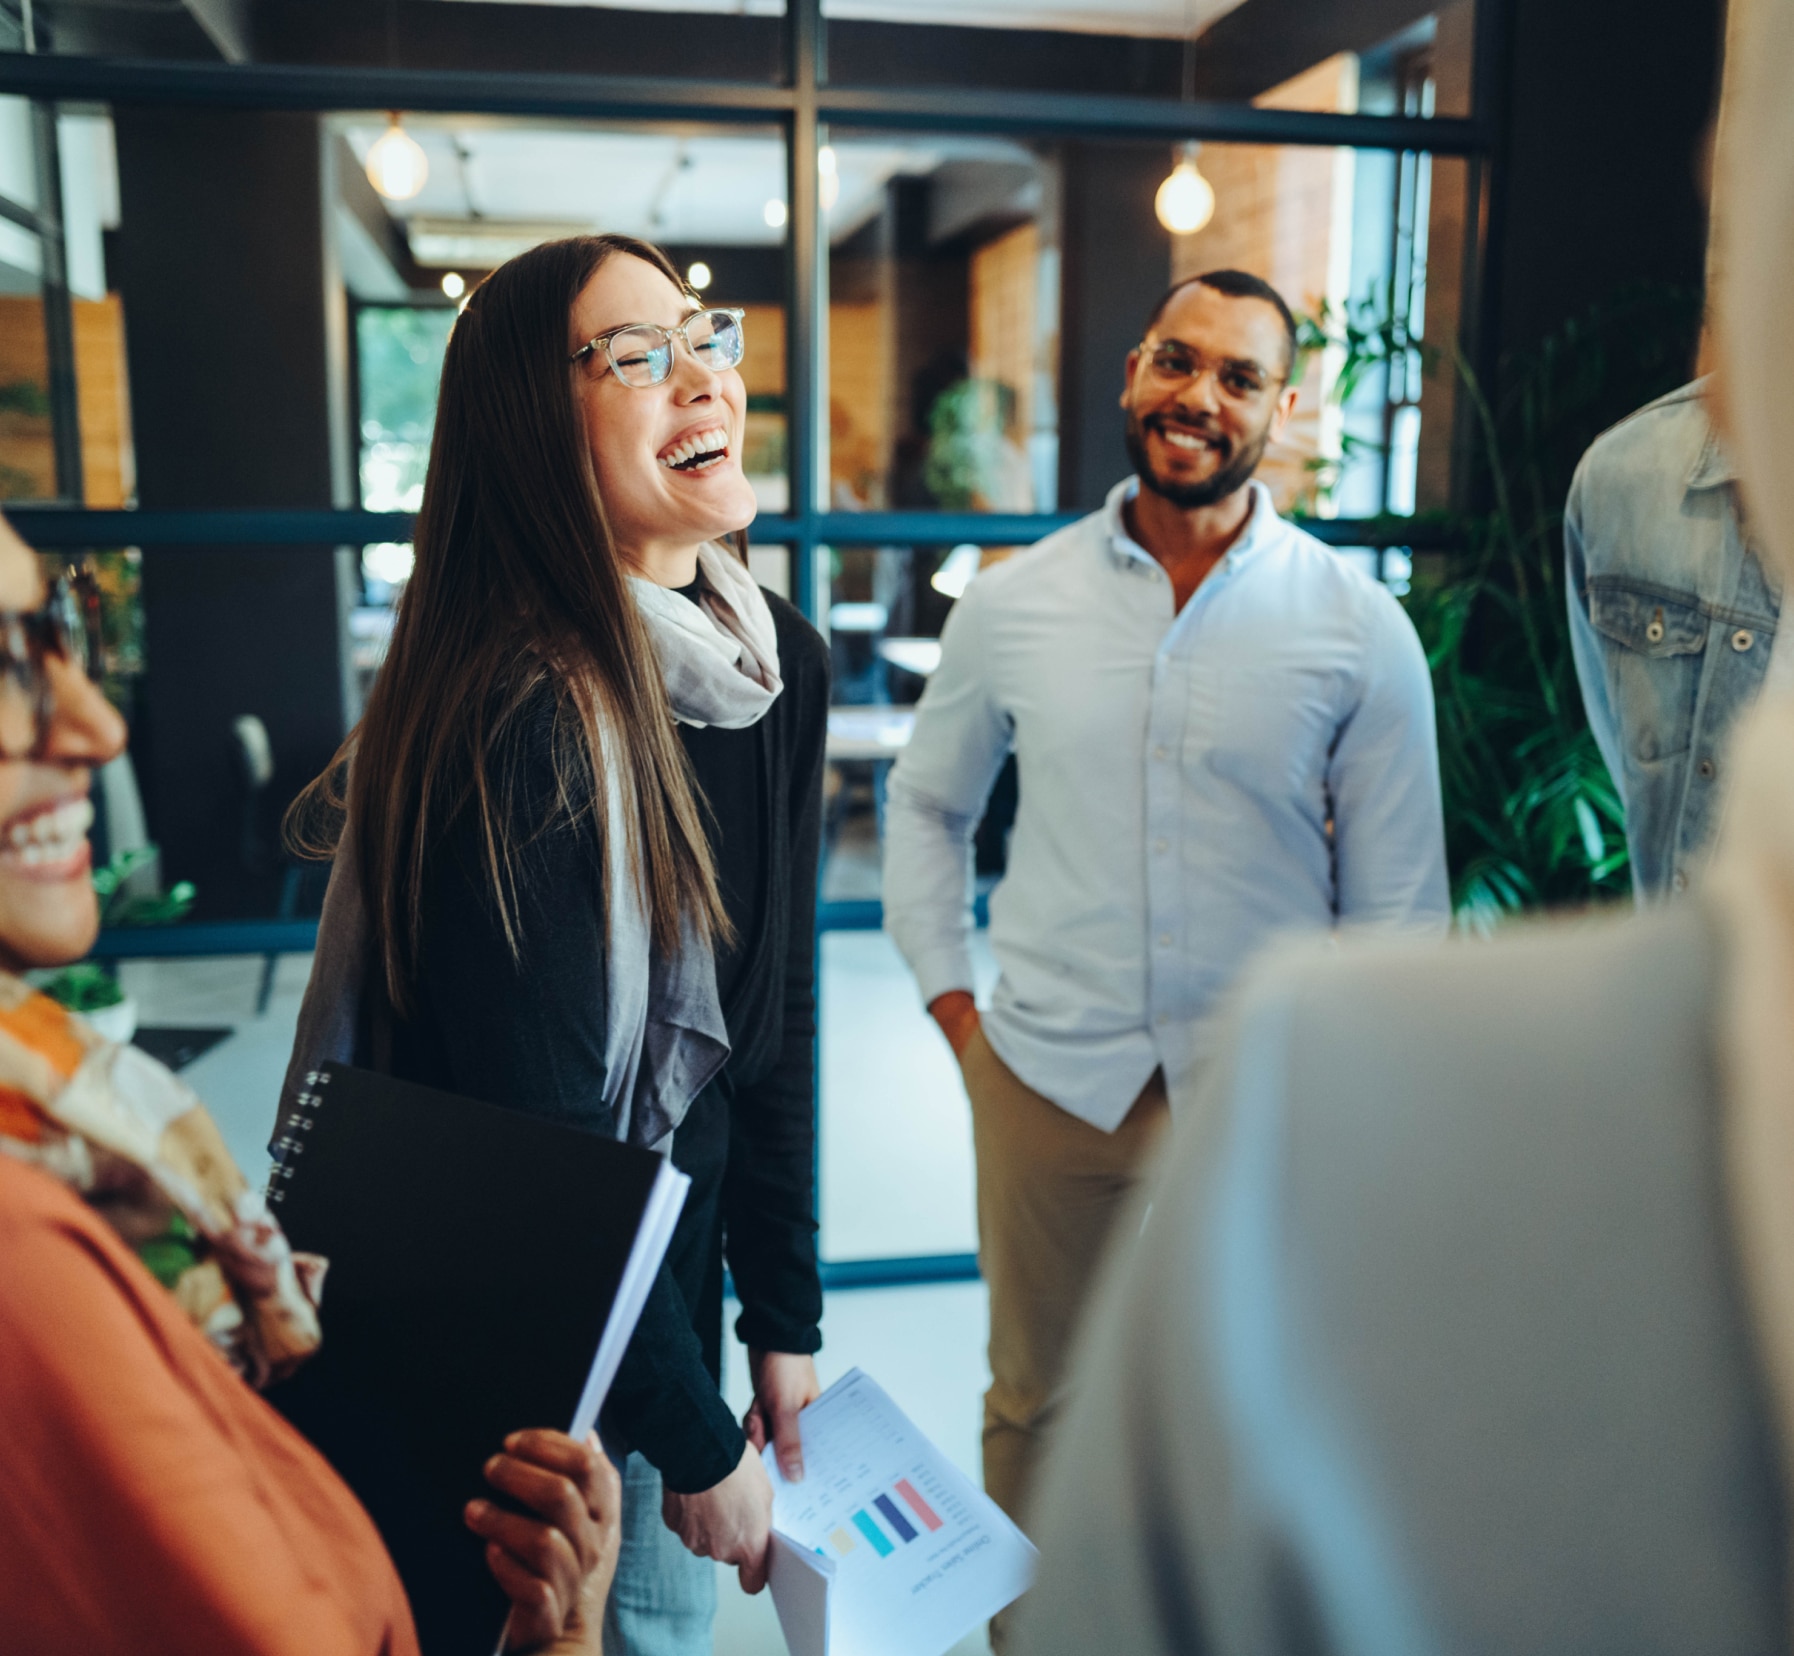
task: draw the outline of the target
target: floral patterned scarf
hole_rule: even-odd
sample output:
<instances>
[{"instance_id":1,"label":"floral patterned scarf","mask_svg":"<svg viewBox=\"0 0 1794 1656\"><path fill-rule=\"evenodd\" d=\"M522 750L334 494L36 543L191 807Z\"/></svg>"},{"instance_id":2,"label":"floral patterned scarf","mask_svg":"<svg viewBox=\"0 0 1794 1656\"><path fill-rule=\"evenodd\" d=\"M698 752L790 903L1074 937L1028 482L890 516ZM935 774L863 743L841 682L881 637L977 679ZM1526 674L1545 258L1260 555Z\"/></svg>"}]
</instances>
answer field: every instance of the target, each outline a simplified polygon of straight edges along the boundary
<instances>
[{"instance_id":1,"label":"floral patterned scarf","mask_svg":"<svg viewBox=\"0 0 1794 1656\"><path fill-rule=\"evenodd\" d=\"M73 1188L107 1220L233 1366L257 1387L287 1374L320 1344L316 1305L326 1262L292 1251L260 1194L250 1188L202 1103L172 1072L137 1048L104 1040L89 1024L16 977L0 972L0 1151L30 1162Z\"/></svg>"}]
</instances>

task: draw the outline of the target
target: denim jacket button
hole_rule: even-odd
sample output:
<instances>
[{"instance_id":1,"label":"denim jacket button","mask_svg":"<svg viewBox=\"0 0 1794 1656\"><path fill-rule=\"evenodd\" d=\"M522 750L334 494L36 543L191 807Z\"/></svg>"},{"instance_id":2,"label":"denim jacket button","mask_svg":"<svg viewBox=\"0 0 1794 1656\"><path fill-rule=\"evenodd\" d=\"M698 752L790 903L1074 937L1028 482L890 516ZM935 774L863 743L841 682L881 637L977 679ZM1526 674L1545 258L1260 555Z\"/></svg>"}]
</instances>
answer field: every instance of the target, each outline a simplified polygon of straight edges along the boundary
<instances>
[{"instance_id":1,"label":"denim jacket button","mask_svg":"<svg viewBox=\"0 0 1794 1656\"><path fill-rule=\"evenodd\" d=\"M1679 869L1673 874L1672 886L1675 891L1680 892L1686 889L1687 883L1686 873Z\"/></svg>"},{"instance_id":2,"label":"denim jacket button","mask_svg":"<svg viewBox=\"0 0 1794 1656\"><path fill-rule=\"evenodd\" d=\"M1698 774L1704 779L1711 779L1715 773L1715 767L1712 759L1702 759L1697 766Z\"/></svg>"},{"instance_id":3,"label":"denim jacket button","mask_svg":"<svg viewBox=\"0 0 1794 1656\"><path fill-rule=\"evenodd\" d=\"M1736 651L1742 653L1751 649L1754 642L1754 634L1750 629L1740 628L1731 636L1731 646Z\"/></svg>"},{"instance_id":4,"label":"denim jacket button","mask_svg":"<svg viewBox=\"0 0 1794 1656\"><path fill-rule=\"evenodd\" d=\"M1651 644L1661 643L1665 635L1665 629L1661 617L1661 610L1657 616L1647 625L1645 637Z\"/></svg>"}]
</instances>

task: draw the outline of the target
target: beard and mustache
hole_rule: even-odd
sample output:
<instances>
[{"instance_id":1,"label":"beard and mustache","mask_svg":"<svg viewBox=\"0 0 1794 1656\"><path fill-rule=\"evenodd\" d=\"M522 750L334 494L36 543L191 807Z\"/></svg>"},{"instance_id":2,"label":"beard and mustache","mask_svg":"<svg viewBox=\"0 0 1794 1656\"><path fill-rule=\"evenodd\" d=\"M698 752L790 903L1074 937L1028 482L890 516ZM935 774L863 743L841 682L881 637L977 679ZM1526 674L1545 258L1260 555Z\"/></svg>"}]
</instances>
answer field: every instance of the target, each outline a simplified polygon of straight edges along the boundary
<instances>
[{"instance_id":1,"label":"beard and mustache","mask_svg":"<svg viewBox=\"0 0 1794 1656\"><path fill-rule=\"evenodd\" d=\"M1161 476L1151 467L1145 435L1149 429L1164 431L1169 423L1158 415L1138 416L1130 411L1125 437L1127 452L1142 485L1180 509L1189 510L1213 505L1247 484L1263 458L1269 439L1269 423L1237 448L1232 439L1204 419L1176 421L1177 428L1197 433L1217 447L1221 464L1211 476L1200 481L1182 482Z\"/></svg>"}]
</instances>

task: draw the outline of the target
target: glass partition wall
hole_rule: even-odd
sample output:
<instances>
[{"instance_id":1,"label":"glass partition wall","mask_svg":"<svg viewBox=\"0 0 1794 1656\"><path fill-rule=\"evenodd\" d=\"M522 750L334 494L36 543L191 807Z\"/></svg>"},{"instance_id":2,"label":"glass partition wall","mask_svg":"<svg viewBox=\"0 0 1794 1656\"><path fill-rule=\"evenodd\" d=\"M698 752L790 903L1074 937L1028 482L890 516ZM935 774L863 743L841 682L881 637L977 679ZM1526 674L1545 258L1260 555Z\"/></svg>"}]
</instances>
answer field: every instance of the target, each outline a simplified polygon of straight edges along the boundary
<instances>
[{"instance_id":1,"label":"glass partition wall","mask_svg":"<svg viewBox=\"0 0 1794 1656\"><path fill-rule=\"evenodd\" d=\"M524 246L573 229L621 229L662 243L703 296L747 311L748 469L762 508L751 557L759 579L801 605L828 638L834 674L819 933L820 1223L830 1282L915 1281L974 1272L969 1129L955 1070L879 924L882 799L953 604L979 572L1095 506L1127 467L1116 395L1144 314L1174 277L1232 265L1267 276L1305 319L1306 354L1296 421L1264 468L1281 508L1400 591L1461 468L1453 354L1483 360L1489 225L1496 222L1501 0L1462 0L1427 11L1312 4L1303 30L1278 26L1284 0L989 0L938 7L865 0L531 7L460 1L252 0L240 51L167 21L114 38L104 8L60 7L27 50L0 52L0 495L26 537L71 559L94 547L113 589L108 662L129 705L148 836L164 844L164 877L200 885L194 920L154 940L153 953L305 949L318 891L284 864L269 825L358 713L405 585L442 352L460 301L485 272ZM979 901L1001 874L1015 784L1001 778L975 842ZM1206 179L1214 209L1199 229L1154 207L1178 167ZM272 742L273 774L251 790L232 720L259 710ZM417 187L387 192L377 150L396 126ZM143 937L107 933L103 953L150 951Z\"/></svg>"}]
</instances>

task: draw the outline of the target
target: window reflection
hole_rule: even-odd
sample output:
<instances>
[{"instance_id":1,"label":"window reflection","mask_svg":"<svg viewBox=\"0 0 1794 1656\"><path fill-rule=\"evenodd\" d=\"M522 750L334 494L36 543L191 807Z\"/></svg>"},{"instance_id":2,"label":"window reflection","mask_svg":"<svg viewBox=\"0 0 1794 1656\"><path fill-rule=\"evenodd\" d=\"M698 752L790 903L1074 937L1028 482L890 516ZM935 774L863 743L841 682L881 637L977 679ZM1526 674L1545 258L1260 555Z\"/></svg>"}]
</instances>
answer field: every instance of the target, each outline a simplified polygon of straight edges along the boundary
<instances>
[{"instance_id":1,"label":"window reflection","mask_svg":"<svg viewBox=\"0 0 1794 1656\"><path fill-rule=\"evenodd\" d=\"M1295 413L1283 440L1268 451L1260 472L1281 511L1326 516L1408 515L1449 505L1457 375L1453 346L1458 336L1468 179L1463 161L1408 152L1210 144L1202 148L1202 166L1216 189L1217 209L1211 224L1196 235L1173 238L1172 273L1179 278L1216 268L1237 268L1265 276L1304 320L1312 351L1304 365ZM1336 63L1308 78L1350 90L1352 67Z\"/></svg>"},{"instance_id":2,"label":"window reflection","mask_svg":"<svg viewBox=\"0 0 1794 1656\"><path fill-rule=\"evenodd\" d=\"M955 547L839 547L826 549L827 611L833 690L827 749L823 899L835 903L874 901L880 897L885 789L891 767L913 733L914 709L940 661L940 635L953 604L980 571L1021 552L1008 548L983 548L968 544ZM996 787L975 842L977 871L983 890L1001 873L1014 802L1013 774L1008 768Z\"/></svg>"},{"instance_id":3,"label":"window reflection","mask_svg":"<svg viewBox=\"0 0 1794 1656\"><path fill-rule=\"evenodd\" d=\"M363 305L356 313L356 341L360 403L360 473L362 506L369 511L417 511L421 505L442 362L455 311L446 306Z\"/></svg>"},{"instance_id":4,"label":"window reflection","mask_svg":"<svg viewBox=\"0 0 1794 1656\"><path fill-rule=\"evenodd\" d=\"M1051 511L1058 498L1058 318L1057 171L1047 153L994 140L937 138L912 143L873 135L839 134L828 148L840 186L829 216L829 482L834 510Z\"/></svg>"}]
</instances>

